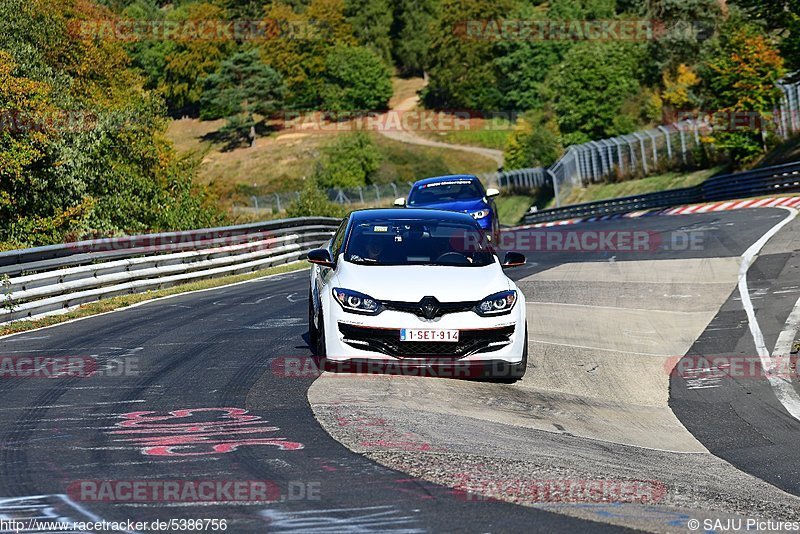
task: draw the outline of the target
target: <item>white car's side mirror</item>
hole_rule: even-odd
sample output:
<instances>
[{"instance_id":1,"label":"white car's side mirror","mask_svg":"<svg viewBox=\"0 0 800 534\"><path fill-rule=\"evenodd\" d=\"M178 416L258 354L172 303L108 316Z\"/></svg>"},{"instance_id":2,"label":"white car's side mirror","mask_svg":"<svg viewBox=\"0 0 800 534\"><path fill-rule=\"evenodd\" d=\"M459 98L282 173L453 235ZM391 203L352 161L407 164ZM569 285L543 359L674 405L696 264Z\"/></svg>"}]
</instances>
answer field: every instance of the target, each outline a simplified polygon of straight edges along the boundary
<instances>
[{"instance_id":1,"label":"white car's side mirror","mask_svg":"<svg viewBox=\"0 0 800 534\"><path fill-rule=\"evenodd\" d=\"M486 190L486 197L489 198L497 196L501 193L500 192L499 190L495 188L490 188Z\"/></svg>"},{"instance_id":2,"label":"white car's side mirror","mask_svg":"<svg viewBox=\"0 0 800 534\"><path fill-rule=\"evenodd\" d=\"M394 200L394 206L404 207L406 204L406 199L403 197L401 197Z\"/></svg>"}]
</instances>

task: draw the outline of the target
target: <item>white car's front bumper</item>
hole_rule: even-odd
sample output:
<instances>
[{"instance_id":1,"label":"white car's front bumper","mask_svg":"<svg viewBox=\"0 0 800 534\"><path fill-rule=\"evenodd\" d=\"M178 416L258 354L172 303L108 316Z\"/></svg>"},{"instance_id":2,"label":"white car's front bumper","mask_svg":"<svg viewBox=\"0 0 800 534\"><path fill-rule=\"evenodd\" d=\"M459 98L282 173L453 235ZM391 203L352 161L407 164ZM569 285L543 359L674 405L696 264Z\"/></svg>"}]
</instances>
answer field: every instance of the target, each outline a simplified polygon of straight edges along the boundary
<instances>
[{"instance_id":1,"label":"white car's front bumper","mask_svg":"<svg viewBox=\"0 0 800 534\"><path fill-rule=\"evenodd\" d=\"M505 362L514 364L522 362L525 345L527 341L525 334L525 298L518 290L518 299L510 314L492 317L482 317L471 311L450 313L434 320L427 320L408 312L386 310L375 316L360 315L344 311L330 295L323 295L322 301L327 359L330 363L357 360L371 360L416 363L434 362L438 364L449 362ZM459 342L420 342L400 341L399 329L459 329Z\"/></svg>"}]
</instances>

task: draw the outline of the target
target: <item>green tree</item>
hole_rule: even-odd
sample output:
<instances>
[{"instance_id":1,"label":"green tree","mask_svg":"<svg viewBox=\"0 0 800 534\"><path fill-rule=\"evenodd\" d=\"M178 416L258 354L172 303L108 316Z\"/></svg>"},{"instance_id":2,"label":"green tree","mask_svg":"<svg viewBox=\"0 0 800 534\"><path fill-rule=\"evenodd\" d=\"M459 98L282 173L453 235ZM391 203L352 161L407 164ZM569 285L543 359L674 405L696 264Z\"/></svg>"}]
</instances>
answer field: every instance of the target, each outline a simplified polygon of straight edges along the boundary
<instances>
[{"instance_id":1,"label":"green tree","mask_svg":"<svg viewBox=\"0 0 800 534\"><path fill-rule=\"evenodd\" d=\"M113 14L93 3L68 0L8 0L0 4L0 70L0 107L6 116L20 119L0 133L0 240L2 248L31 246L57 242L89 232L114 233L187 228L221 220L209 196L192 182L195 171L180 160L164 137L166 123L160 98L142 89L142 79L133 73L124 46L117 40L102 37L96 22L113 20Z\"/></svg>"},{"instance_id":2,"label":"green tree","mask_svg":"<svg viewBox=\"0 0 800 534\"><path fill-rule=\"evenodd\" d=\"M524 110L541 109L547 103L547 96L543 86L545 79L552 68L563 60L564 55L572 45L571 41L561 40L509 38L501 40L498 44L498 51L493 61L498 71L499 87L504 97L503 108ZM520 3L509 18L513 20L542 20L557 21L611 19L615 17L613 0L595 0L579 2L560 0L536 6L526 3Z\"/></svg>"},{"instance_id":3,"label":"green tree","mask_svg":"<svg viewBox=\"0 0 800 534\"><path fill-rule=\"evenodd\" d=\"M331 49L337 46L354 46L356 42L353 31L344 14L344 0L312 0L306 9L299 14L289 5L279 1L273 2L267 11L267 19L273 21L281 27L300 28L297 34L290 35L286 38L268 39L261 46L263 60L281 74L287 86L286 102L292 109L318 109L321 104L322 87L325 81L325 60Z\"/></svg>"},{"instance_id":4,"label":"green tree","mask_svg":"<svg viewBox=\"0 0 800 534\"><path fill-rule=\"evenodd\" d=\"M332 49L325 59L324 83L321 92L321 102L327 111L364 111L385 109L392 94L391 74L388 68L377 55L367 48L338 46Z\"/></svg>"},{"instance_id":5,"label":"green tree","mask_svg":"<svg viewBox=\"0 0 800 534\"><path fill-rule=\"evenodd\" d=\"M364 132L355 132L340 136L329 146L325 148L321 165L317 173L317 183L324 188L352 188L366 185L372 176L379 168L381 161L381 155L369 134Z\"/></svg>"},{"instance_id":6,"label":"green tree","mask_svg":"<svg viewBox=\"0 0 800 534\"><path fill-rule=\"evenodd\" d=\"M228 118L227 131L237 138L249 138L252 147L255 143L256 135L256 121L255 114L268 115L282 107L285 89L281 76L273 69L262 62L258 50L237 53L222 63L217 71L208 77L205 82L203 95L201 99L201 119L205 120L223 118Z\"/></svg>"},{"instance_id":7,"label":"green tree","mask_svg":"<svg viewBox=\"0 0 800 534\"><path fill-rule=\"evenodd\" d=\"M552 113L543 111L533 111L527 113L517 121L514 130L510 136L504 153L505 169L517 169L551 165L563 154L563 146L558 125Z\"/></svg>"},{"instance_id":8,"label":"green tree","mask_svg":"<svg viewBox=\"0 0 800 534\"><path fill-rule=\"evenodd\" d=\"M766 149L766 136L770 128L772 113L780 99L781 92L774 83L785 74L783 59L772 42L755 26L732 19L723 27L717 49L707 64L703 77L706 82L707 99L712 108L719 111L720 123L714 125L714 133L711 141L718 147L728 150L735 162L744 163L752 160ZM730 117L742 117L744 113L760 117L747 128L740 127Z\"/></svg>"},{"instance_id":9,"label":"green tree","mask_svg":"<svg viewBox=\"0 0 800 534\"><path fill-rule=\"evenodd\" d=\"M393 21L391 30L392 42L392 54L398 68L403 75L422 75L428 63L428 50L430 46L431 31L438 15L439 0L393 0Z\"/></svg>"},{"instance_id":10,"label":"green tree","mask_svg":"<svg viewBox=\"0 0 800 534\"><path fill-rule=\"evenodd\" d=\"M344 217L345 211L343 207L330 201L324 191L321 190L315 179L306 179L306 180L300 193L300 197L288 206L287 211L287 217L327 216L332 217Z\"/></svg>"},{"instance_id":11,"label":"green tree","mask_svg":"<svg viewBox=\"0 0 800 534\"><path fill-rule=\"evenodd\" d=\"M193 116L197 115L204 84L205 78L215 71L223 60L231 54L236 44L229 40L199 39L188 38L163 44L164 58L163 74L157 85L167 102L171 114L176 115L188 114ZM169 12L168 20L178 22L188 22L201 23L205 21L224 20L227 16L224 10L212 4L203 2L190 4ZM142 61L159 61L157 57L144 59Z\"/></svg>"},{"instance_id":12,"label":"green tree","mask_svg":"<svg viewBox=\"0 0 800 534\"><path fill-rule=\"evenodd\" d=\"M441 0L441 16L433 28L428 58L429 83L423 94L424 102L431 107L463 109L496 110L502 105L503 95L498 86L498 72L493 60L498 54L498 43L503 39L499 33L487 30L482 21L490 21L494 24L505 17L512 7L511 0Z\"/></svg>"},{"instance_id":13,"label":"green tree","mask_svg":"<svg viewBox=\"0 0 800 534\"><path fill-rule=\"evenodd\" d=\"M700 63L709 43L719 30L720 25L725 18L720 0L649 0L641 4L637 14L655 22L655 38L649 41L648 83L658 83L663 71L674 71L680 64L695 65Z\"/></svg>"},{"instance_id":14,"label":"green tree","mask_svg":"<svg viewBox=\"0 0 800 534\"><path fill-rule=\"evenodd\" d=\"M359 45L372 49L387 65L391 65L391 39L390 34L393 18L389 0L345 0L345 15L353 31Z\"/></svg>"},{"instance_id":15,"label":"green tree","mask_svg":"<svg viewBox=\"0 0 800 534\"><path fill-rule=\"evenodd\" d=\"M548 83L559 126L568 144L585 140L602 138L629 132L624 130L633 126L620 127L620 115L624 103L640 91L640 81L645 48L638 44L614 42L586 42L577 43L566 54L563 61L551 74Z\"/></svg>"},{"instance_id":16,"label":"green tree","mask_svg":"<svg viewBox=\"0 0 800 534\"><path fill-rule=\"evenodd\" d=\"M800 69L800 0L734 0L734 4L742 7L747 15L753 19L765 22L768 30L776 32L780 39L779 47L787 67L791 70Z\"/></svg>"}]
</instances>

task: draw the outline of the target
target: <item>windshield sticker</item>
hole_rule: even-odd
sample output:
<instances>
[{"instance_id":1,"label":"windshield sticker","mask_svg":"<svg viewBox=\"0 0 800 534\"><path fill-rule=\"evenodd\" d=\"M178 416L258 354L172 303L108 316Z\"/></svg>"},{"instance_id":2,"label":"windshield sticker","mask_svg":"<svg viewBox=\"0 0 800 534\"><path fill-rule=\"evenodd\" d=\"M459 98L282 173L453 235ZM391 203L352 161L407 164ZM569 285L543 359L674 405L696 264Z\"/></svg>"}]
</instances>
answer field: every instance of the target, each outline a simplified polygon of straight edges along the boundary
<instances>
[{"instance_id":1,"label":"windshield sticker","mask_svg":"<svg viewBox=\"0 0 800 534\"><path fill-rule=\"evenodd\" d=\"M454 181L447 181L425 184L422 188L428 188L441 186L448 185L468 185L472 184L472 180L458 180Z\"/></svg>"}]
</instances>

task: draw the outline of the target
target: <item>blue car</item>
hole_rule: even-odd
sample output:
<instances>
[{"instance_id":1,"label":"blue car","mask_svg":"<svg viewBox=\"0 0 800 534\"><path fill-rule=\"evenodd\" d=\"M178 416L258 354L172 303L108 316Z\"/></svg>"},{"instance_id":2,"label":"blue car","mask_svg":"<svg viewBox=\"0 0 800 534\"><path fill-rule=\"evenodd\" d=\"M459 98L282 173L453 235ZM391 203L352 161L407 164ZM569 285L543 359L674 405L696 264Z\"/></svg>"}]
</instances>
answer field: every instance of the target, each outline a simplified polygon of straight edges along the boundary
<instances>
[{"instance_id":1,"label":"blue car","mask_svg":"<svg viewBox=\"0 0 800 534\"><path fill-rule=\"evenodd\" d=\"M414 183L409 194L408 199L400 198L395 201L395 205L417 208L437 209L468 213L474 218L494 242L499 242L499 224L494 199L500 192L495 188L484 189L483 185L477 177L472 175L450 175L423 179Z\"/></svg>"}]
</instances>

